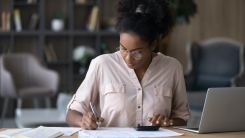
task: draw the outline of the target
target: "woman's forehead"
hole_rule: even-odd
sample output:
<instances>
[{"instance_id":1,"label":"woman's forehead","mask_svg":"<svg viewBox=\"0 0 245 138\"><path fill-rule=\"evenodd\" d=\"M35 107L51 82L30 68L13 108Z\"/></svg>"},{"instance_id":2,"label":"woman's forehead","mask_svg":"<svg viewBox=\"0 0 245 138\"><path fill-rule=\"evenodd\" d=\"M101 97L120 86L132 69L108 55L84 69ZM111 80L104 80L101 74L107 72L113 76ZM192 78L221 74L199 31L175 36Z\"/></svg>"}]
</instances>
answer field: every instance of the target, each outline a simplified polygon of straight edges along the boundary
<instances>
[{"instance_id":1,"label":"woman's forehead","mask_svg":"<svg viewBox=\"0 0 245 138\"><path fill-rule=\"evenodd\" d=\"M148 46L148 43L140 38L140 36L135 34L129 33L121 33L120 36L120 42L121 46L122 46L128 50L139 49L137 48L142 48L142 49Z\"/></svg>"}]
</instances>

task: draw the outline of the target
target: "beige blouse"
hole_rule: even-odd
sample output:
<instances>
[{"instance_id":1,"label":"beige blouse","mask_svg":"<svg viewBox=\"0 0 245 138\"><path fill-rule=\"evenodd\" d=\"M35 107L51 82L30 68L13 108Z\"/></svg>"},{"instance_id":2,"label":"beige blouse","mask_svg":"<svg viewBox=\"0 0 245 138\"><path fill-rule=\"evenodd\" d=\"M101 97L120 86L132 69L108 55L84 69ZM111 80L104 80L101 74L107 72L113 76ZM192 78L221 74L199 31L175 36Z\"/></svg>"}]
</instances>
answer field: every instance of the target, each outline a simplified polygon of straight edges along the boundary
<instances>
[{"instance_id":1,"label":"beige blouse","mask_svg":"<svg viewBox=\"0 0 245 138\"><path fill-rule=\"evenodd\" d=\"M89 69L85 78L70 102L67 107L67 109L75 110L83 114L92 110L91 109L89 103L91 102L95 106L98 113L106 121L100 126L113 127L130 127L138 125L151 125L147 120L148 117L153 117L153 115L159 114L164 115L170 118L179 118L186 120L189 118L190 114L187 98L182 66L176 59L166 56L160 53L155 57L152 60L140 84L133 69L129 69L121 56L120 52L114 52L116 53L102 55L92 60Z\"/></svg>"}]
</instances>

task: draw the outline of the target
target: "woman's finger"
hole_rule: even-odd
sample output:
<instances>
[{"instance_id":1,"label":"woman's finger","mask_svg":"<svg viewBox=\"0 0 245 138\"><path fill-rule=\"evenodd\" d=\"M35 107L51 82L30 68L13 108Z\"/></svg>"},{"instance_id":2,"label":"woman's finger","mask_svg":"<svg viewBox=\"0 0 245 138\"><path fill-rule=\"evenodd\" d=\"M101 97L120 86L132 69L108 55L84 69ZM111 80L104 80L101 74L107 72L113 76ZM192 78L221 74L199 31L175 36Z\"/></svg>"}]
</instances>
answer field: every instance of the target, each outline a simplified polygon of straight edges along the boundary
<instances>
[{"instance_id":1,"label":"woman's finger","mask_svg":"<svg viewBox=\"0 0 245 138\"><path fill-rule=\"evenodd\" d=\"M166 117L163 115L164 116L159 115L158 119L156 120L156 124L160 125L158 124L162 123L162 120Z\"/></svg>"},{"instance_id":2,"label":"woman's finger","mask_svg":"<svg viewBox=\"0 0 245 138\"><path fill-rule=\"evenodd\" d=\"M82 128L85 129L90 129L89 126L90 128L90 124L86 121L88 120L83 119L82 124Z\"/></svg>"},{"instance_id":3,"label":"woman's finger","mask_svg":"<svg viewBox=\"0 0 245 138\"><path fill-rule=\"evenodd\" d=\"M104 122L104 118L100 117L98 117L98 121L102 123Z\"/></svg>"},{"instance_id":4,"label":"woman's finger","mask_svg":"<svg viewBox=\"0 0 245 138\"><path fill-rule=\"evenodd\" d=\"M150 123L152 121L152 117L148 117L147 121L148 120Z\"/></svg>"},{"instance_id":5,"label":"woman's finger","mask_svg":"<svg viewBox=\"0 0 245 138\"><path fill-rule=\"evenodd\" d=\"M98 127L95 121L90 119L88 120L87 120L89 124L89 127L91 127L95 129Z\"/></svg>"},{"instance_id":6,"label":"woman's finger","mask_svg":"<svg viewBox=\"0 0 245 138\"><path fill-rule=\"evenodd\" d=\"M94 114L92 112L88 112L87 114L88 118L89 118L95 122L97 122L97 118L95 118Z\"/></svg>"},{"instance_id":7,"label":"woman's finger","mask_svg":"<svg viewBox=\"0 0 245 138\"><path fill-rule=\"evenodd\" d=\"M163 126L169 126L169 121L167 117L165 117L163 121Z\"/></svg>"},{"instance_id":8,"label":"woman's finger","mask_svg":"<svg viewBox=\"0 0 245 138\"><path fill-rule=\"evenodd\" d=\"M172 126L174 125L173 120L174 119L170 119L169 121L171 127Z\"/></svg>"},{"instance_id":9,"label":"woman's finger","mask_svg":"<svg viewBox=\"0 0 245 138\"><path fill-rule=\"evenodd\" d=\"M154 116L151 122L153 124L151 125L156 125L156 121L160 115L159 114L155 116Z\"/></svg>"}]
</instances>

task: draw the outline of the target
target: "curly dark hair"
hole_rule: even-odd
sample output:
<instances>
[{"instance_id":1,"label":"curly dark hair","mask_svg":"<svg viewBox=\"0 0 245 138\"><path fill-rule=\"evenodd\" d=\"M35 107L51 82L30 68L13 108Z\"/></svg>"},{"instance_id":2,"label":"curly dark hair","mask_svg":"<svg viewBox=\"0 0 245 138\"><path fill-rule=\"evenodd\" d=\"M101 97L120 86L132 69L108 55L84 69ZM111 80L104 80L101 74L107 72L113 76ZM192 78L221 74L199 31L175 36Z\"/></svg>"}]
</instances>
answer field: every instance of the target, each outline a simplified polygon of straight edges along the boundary
<instances>
[{"instance_id":1,"label":"curly dark hair","mask_svg":"<svg viewBox=\"0 0 245 138\"><path fill-rule=\"evenodd\" d=\"M161 39L165 38L171 30L174 24L172 14L169 8L169 4L167 1L163 0L121 0L118 2L117 9L117 14L116 21L117 19L116 29L121 33L134 33L140 36L142 40L144 40L151 43L152 42L157 39L158 36L161 35Z\"/></svg>"}]
</instances>

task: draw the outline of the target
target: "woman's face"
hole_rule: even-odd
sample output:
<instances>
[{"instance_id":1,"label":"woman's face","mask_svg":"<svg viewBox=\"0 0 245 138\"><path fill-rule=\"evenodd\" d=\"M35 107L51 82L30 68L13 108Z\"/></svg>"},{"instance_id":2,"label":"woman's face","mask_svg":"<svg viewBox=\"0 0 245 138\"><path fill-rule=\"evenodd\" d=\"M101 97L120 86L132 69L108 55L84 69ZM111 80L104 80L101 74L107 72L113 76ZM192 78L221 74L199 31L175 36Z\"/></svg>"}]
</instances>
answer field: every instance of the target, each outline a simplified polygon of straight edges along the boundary
<instances>
[{"instance_id":1,"label":"woman's face","mask_svg":"<svg viewBox=\"0 0 245 138\"><path fill-rule=\"evenodd\" d=\"M125 55L127 56L122 56L125 62L129 68L133 69L137 69L143 65L148 59L149 61L151 57L150 52L152 50L150 46L149 48L149 42L143 41L138 35L131 33L121 33L120 36L120 48L129 52ZM133 51L138 52L138 53L143 54L139 60L137 60L129 53Z\"/></svg>"}]
</instances>

